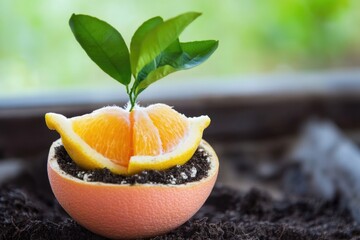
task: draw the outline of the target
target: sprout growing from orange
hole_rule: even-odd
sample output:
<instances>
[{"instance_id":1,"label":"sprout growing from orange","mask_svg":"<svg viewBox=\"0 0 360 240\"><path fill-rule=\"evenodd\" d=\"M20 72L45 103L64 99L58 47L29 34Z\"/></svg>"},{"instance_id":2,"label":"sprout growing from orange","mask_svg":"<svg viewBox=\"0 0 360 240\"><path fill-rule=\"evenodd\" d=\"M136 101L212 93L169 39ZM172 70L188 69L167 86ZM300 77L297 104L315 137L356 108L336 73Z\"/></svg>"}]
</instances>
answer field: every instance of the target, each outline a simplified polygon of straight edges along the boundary
<instances>
[{"instance_id":1,"label":"sprout growing from orange","mask_svg":"<svg viewBox=\"0 0 360 240\"><path fill-rule=\"evenodd\" d=\"M198 65L205 61L218 48L218 41L210 40L187 42L179 42L179 36L185 28L201 14L194 12L188 12L165 21L160 17L154 17L144 22L136 31L131 39L130 48L130 53L123 38L119 32L109 24L94 17L86 15L77 15L73 14L69 22L72 31L77 40L91 59L105 72L113 78L125 86L130 100L130 111L134 108L137 98L141 92L145 90L148 86L171 73L181 70L189 69ZM131 82L131 74L135 80Z\"/></svg>"},{"instance_id":2,"label":"sprout growing from orange","mask_svg":"<svg viewBox=\"0 0 360 240\"><path fill-rule=\"evenodd\" d=\"M219 166L217 156L209 144L202 140L203 131L210 123L210 118L206 116L188 118L164 104L154 104L144 108L136 105L137 96L151 84L173 72L194 67L206 60L217 48L219 42L211 40L181 43L178 38L181 32L195 19L201 14L190 12L165 21L160 17L151 18L139 27L132 38L129 51L120 33L106 22L87 15L71 15L70 26L77 40L92 60L109 75L125 86L131 103L128 109L117 107L105 107L88 114L71 118L67 118L60 114L46 113L46 123L49 128L58 132L62 137L51 145L48 161L48 175L53 192L61 205L77 222L94 232L110 238L131 238L148 237L164 233L178 227L190 218L202 205L210 194L216 180ZM210 169L207 176L198 181L178 185L154 184L110 184L99 182L86 182L71 176L60 169L54 152L56 146L62 144L76 164L85 169L106 168L115 173L127 175L150 169L157 170L164 170L176 165L184 164L189 160L200 145L209 155ZM131 82L131 74L135 80Z\"/></svg>"}]
</instances>

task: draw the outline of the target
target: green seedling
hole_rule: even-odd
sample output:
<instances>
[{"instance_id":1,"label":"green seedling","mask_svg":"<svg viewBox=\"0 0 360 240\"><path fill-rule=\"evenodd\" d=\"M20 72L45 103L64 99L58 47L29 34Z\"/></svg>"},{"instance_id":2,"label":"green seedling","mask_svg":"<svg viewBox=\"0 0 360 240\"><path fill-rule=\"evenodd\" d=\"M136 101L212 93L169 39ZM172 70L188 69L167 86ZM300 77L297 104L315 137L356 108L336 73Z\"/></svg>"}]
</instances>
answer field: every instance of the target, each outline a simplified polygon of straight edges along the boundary
<instances>
[{"instance_id":1,"label":"green seedling","mask_svg":"<svg viewBox=\"0 0 360 240\"><path fill-rule=\"evenodd\" d=\"M188 42L179 42L179 36L188 25L202 14L193 12L188 12L165 21L160 17L154 17L144 22L136 31L131 39L130 52L122 36L116 29L106 22L94 17L86 15L79 15L73 14L69 20L69 24L75 37L90 58L105 72L113 78L125 86L130 102L130 111L132 110L140 93L153 83L173 72L192 68L200 64L210 57L218 46L218 41L212 40L208 40Z\"/></svg>"}]
</instances>

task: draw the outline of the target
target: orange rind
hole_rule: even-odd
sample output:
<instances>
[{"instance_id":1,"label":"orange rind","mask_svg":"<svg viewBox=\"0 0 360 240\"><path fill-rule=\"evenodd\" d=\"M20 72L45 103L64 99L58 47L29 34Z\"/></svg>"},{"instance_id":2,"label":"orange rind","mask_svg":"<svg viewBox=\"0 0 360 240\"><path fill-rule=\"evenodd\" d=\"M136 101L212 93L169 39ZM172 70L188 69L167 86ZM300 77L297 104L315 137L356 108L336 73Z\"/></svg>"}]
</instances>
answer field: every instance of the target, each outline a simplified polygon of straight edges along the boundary
<instances>
[{"instance_id":1,"label":"orange rind","mask_svg":"<svg viewBox=\"0 0 360 240\"><path fill-rule=\"evenodd\" d=\"M55 147L62 144L61 138L52 144L48 159L48 175L52 189L57 199L66 212L81 225L95 233L112 239L127 238L139 238L159 235L175 229L193 216L204 203L211 191L215 183L217 177L219 166L218 159L215 152L209 144L202 139L200 145L208 154L210 161L210 169L208 172L208 176L198 181L189 183L176 185L154 184L137 184L133 185L125 184L113 184L98 182L87 182L76 178L66 173L60 169L55 154Z\"/></svg>"}]
</instances>

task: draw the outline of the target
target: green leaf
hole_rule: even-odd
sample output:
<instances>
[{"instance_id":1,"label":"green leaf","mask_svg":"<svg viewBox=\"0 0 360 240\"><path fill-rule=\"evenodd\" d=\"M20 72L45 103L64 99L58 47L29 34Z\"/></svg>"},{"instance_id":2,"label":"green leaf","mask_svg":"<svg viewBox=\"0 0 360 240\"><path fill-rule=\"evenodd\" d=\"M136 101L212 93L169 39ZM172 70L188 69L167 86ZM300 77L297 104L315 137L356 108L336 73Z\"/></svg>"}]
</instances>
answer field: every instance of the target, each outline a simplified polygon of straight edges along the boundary
<instances>
[{"instance_id":1,"label":"green leaf","mask_svg":"<svg viewBox=\"0 0 360 240\"><path fill-rule=\"evenodd\" d=\"M166 66L162 66L149 73L145 79L139 83L135 91L135 95L137 96L143 91L150 85L160 79L178 70L169 65L164 65Z\"/></svg>"},{"instance_id":2,"label":"green leaf","mask_svg":"<svg viewBox=\"0 0 360 240\"><path fill-rule=\"evenodd\" d=\"M139 46L138 55L135 55L132 61L133 69L134 69L133 73L136 78L138 73L148 64L152 61L163 51L171 44L175 41L184 29L194 20L202 14L194 12L189 12L180 15L176 17L159 24L150 31L146 33L144 37Z\"/></svg>"},{"instance_id":3,"label":"green leaf","mask_svg":"<svg viewBox=\"0 0 360 240\"><path fill-rule=\"evenodd\" d=\"M175 63L176 59L180 57L183 52L181 48L180 43L178 39L177 38L174 42L152 61L148 64L139 72L135 82L135 87L142 81L146 78L149 73L164 65L173 65L172 63L176 64Z\"/></svg>"},{"instance_id":4,"label":"green leaf","mask_svg":"<svg viewBox=\"0 0 360 240\"><path fill-rule=\"evenodd\" d=\"M155 27L164 22L162 18L158 16L150 19L143 23L136 31L133 36L131 40L130 49L131 55L130 53L130 58L132 70L134 77L136 76L135 66L137 61L139 58L140 54L140 50L141 44L146 35L147 34L152 31Z\"/></svg>"},{"instance_id":5,"label":"green leaf","mask_svg":"<svg viewBox=\"0 0 360 240\"><path fill-rule=\"evenodd\" d=\"M212 40L206 40L204 41L197 41L191 42L181 43L181 47L184 53L183 60L182 58L181 68L184 69L189 69L197 66L207 60L217 48L218 46L218 41Z\"/></svg>"},{"instance_id":6,"label":"green leaf","mask_svg":"<svg viewBox=\"0 0 360 240\"><path fill-rule=\"evenodd\" d=\"M125 43L121 35L117 30L107 23L94 17L83 15L77 15L73 14L69 20L69 24L75 37L87 54L102 70L121 83L125 85L129 85L131 78L131 73L129 52Z\"/></svg>"},{"instance_id":7,"label":"green leaf","mask_svg":"<svg viewBox=\"0 0 360 240\"><path fill-rule=\"evenodd\" d=\"M145 66L143 70L139 73L139 77L135 83L136 91L135 91L137 95L141 93L144 90L151 84L173 72L181 70L189 69L193 67L197 66L208 59L211 55L218 47L218 41L210 40L181 43L177 40L172 44L157 57L156 60Z\"/></svg>"}]
</instances>

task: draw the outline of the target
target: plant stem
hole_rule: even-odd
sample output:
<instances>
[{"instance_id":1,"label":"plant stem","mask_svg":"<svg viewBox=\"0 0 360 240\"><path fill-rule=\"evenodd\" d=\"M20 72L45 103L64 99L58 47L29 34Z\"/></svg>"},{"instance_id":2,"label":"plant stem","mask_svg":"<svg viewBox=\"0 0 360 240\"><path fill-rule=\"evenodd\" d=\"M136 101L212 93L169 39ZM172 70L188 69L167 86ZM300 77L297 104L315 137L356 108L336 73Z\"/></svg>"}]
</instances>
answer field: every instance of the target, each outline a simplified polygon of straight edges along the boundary
<instances>
[{"instance_id":1,"label":"plant stem","mask_svg":"<svg viewBox=\"0 0 360 240\"><path fill-rule=\"evenodd\" d=\"M134 91L133 90L134 88L132 87L129 93L128 93L131 106L129 111L130 113L133 109L135 105L136 99L134 95Z\"/></svg>"},{"instance_id":2,"label":"plant stem","mask_svg":"<svg viewBox=\"0 0 360 240\"><path fill-rule=\"evenodd\" d=\"M135 105L135 103L133 102L131 102L131 107L129 111L130 113L132 111Z\"/></svg>"},{"instance_id":3,"label":"plant stem","mask_svg":"<svg viewBox=\"0 0 360 240\"><path fill-rule=\"evenodd\" d=\"M137 97L138 97L138 93L137 93L136 89L138 85L138 81L135 80L132 86L131 87L130 92L129 89L128 85L126 86L128 95L129 95L129 98L131 106L129 112L131 112L135 106Z\"/></svg>"}]
</instances>

